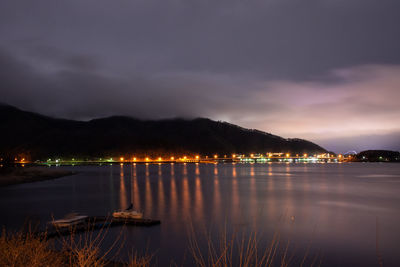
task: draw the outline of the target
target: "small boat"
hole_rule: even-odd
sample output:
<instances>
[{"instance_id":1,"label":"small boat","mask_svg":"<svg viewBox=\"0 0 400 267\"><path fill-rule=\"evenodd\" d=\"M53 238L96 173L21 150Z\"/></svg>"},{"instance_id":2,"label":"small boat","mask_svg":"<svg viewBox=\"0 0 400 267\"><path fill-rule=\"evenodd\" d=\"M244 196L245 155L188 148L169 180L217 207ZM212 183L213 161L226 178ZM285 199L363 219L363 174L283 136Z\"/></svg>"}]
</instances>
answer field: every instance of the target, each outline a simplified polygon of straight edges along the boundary
<instances>
[{"instance_id":1,"label":"small boat","mask_svg":"<svg viewBox=\"0 0 400 267\"><path fill-rule=\"evenodd\" d=\"M71 214L67 214L63 219L55 220L51 222L50 222L53 226L58 227L68 227L78 225L84 223L88 217L89 216L84 215L80 215L77 213L69 213Z\"/></svg>"},{"instance_id":2,"label":"small boat","mask_svg":"<svg viewBox=\"0 0 400 267\"><path fill-rule=\"evenodd\" d=\"M143 213L135 210L134 211L133 206L131 203L130 205L127 209L113 212L113 217L115 218L119 218L136 219L143 219Z\"/></svg>"}]
</instances>

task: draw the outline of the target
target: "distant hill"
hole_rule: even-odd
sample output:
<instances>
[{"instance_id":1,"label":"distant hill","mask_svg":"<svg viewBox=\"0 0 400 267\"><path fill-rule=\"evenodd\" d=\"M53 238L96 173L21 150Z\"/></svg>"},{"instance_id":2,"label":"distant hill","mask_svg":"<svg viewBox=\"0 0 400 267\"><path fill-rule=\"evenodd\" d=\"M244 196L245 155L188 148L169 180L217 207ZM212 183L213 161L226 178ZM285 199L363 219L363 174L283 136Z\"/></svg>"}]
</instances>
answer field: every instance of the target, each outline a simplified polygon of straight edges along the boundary
<instances>
[{"instance_id":1,"label":"distant hill","mask_svg":"<svg viewBox=\"0 0 400 267\"><path fill-rule=\"evenodd\" d=\"M219 122L208 119L200 118L191 120L181 119L151 120L140 120L129 117L117 116L92 120L87 122L53 118L30 112L23 111L17 108L6 105L0 105L1 124L0 135L0 153L23 154L30 155L32 159L42 159L48 157L76 157L80 156L91 157L98 157L128 155L164 155L188 153L199 153L203 155L242 153L286 152L291 153L309 153L326 152L325 149L309 141L298 139L287 139L257 130L246 129L226 122Z\"/></svg>"},{"instance_id":2,"label":"distant hill","mask_svg":"<svg viewBox=\"0 0 400 267\"><path fill-rule=\"evenodd\" d=\"M359 153L355 156L355 161L372 162L400 162L400 152L396 151L384 150L366 150L368 151L363 151Z\"/></svg>"}]
</instances>

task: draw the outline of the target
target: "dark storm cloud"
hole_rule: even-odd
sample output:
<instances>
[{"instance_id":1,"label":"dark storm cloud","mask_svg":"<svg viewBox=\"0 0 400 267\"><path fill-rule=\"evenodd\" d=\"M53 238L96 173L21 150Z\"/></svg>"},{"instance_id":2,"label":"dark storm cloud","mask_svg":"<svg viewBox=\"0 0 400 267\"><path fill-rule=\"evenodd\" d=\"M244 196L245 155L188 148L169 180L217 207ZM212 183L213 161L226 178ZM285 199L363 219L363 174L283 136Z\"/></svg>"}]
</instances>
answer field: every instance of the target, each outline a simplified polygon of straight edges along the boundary
<instances>
[{"instance_id":1,"label":"dark storm cloud","mask_svg":"<svg viewBox=\"0 0 400 267\"><path fill-rule=\"evenodd\" d=\"M110 1L106 0L86 1L77 0L67 1L40 0L36 1L18 1L6 0L1 3L1 27L3 42L31 38L32 43L25 43L25 46L39 44L62 48L79 53L95 53L106 60L113 71L125 72L143 70L163 70L168 69L198 71L227 72L252 72L274 78L302 78L333 69L363 64L378 63L399 63L400 55L396 52L400 42L397 26L400 22L398 14L400 3L392 0L314 1L269 0L261 1L226 1L169 0L165 1L149 0Z\"/></svg>"},{"instance_id":2,"label":"dark storm cloud","mask_svg":"<svg viewBox=\"0 0 400 267\"><path fill-rule=\"evenodd\" d=\"M33 46L27 51L32 58L41 61L46 62L51 65L61 65L68 68L69 67L73 69L94 70L102 64L93 56L81 54L77 54L73 55L69 54L64 51L60 50L55 47L47 46Z\"/></svg>"},{"instance_id":3,"label":"dark storm cloud","mask_svg":"<svg viewBox=\"0 0 400 267\"><path fill-rule=\"evenodd\" d=\"M398 31L400 2L392 0L305 0L301 1L283 0L248 1L226 0L219 1L175 0L75 0L63 1L45 0L25 1L3 0L0 4L0 71L2 101L27 109L65 118L83 119L116 114L123 114L143 118L188 117L204 116L223 120L288 136L295 136L319 140L354 135L377 134L390 134L400 129L398 103L399 95L400 35Z\"/></svg>"},{"instance_id":4,"label":"dark storm cloud","mask_svg":"<svg viewBox=\"0 0 400 267\"><path fill-rule=\"evenodd\" d=\"M138 75L129 77L114 76L94 71L84 71L80 68L71 69L69 64L64 68L60 65L55 72L41 72L27 63L12 57L0 50L0 68L4 70L1 74L3 101L12 104L39 112L43 112L50 115L81 119L85 119L107 115L124 114L142 118L161 118L178 116L187 117L193 117L232 109L233 106L241 107L242 100L239 95L229 94L231 89L238 86L238 82L222 75L179 73ZM215 97L222 93L222 97Z\"/></svg>"}]
</instances>

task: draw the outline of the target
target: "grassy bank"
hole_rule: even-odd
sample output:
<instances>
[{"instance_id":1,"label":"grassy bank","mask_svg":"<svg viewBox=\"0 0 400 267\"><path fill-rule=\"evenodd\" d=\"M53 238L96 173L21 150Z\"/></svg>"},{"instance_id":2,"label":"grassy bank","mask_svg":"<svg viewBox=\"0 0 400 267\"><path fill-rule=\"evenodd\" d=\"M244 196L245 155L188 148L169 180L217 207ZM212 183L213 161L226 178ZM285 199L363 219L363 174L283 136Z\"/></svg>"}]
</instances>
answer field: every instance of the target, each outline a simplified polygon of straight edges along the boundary
<instances>
[{"instance_id":1,"label":"grassy bank","mask_svg":"<svg viewBox=\"0 0 400 267\"><path fill-rule=\"evenodd\" d=\"M31 167L16 167L5 170L0 171L0 186L5 186L17 184L34 182L47 180L54 179L65 176L74 174L74 172L66 170L48 168L48 167L33 166Z\"/></svg>"},{"instance_id":2,"label":"grassy bank","mask_svg":"<svg viewBox=\"0 0 400 267\"><path fill-rule=\"evenodd\" d=\"M35 234L22 232L11 233L3 230L0 237L0 266L17 267L29 266L32 267L126 267L149 267L152 257L147 255L141 257L137 254L132 254L128 263L123 263L106 259L108 252L113 249L118 242L117 242L106 252L101 252L100 247L106 233L102 231L97 235L93 235L89 232L83 235L78 237L71 233L71 237L58 239L57 242L62 245L62 249L56 249L55 240L50 241L43 237L39 237Z\"/></svg>"},{"instance_id":3,"label":"grassy bank","mask_svg":"<svg viewBox=\"0 0 400 267\"><path fill-rule=\"evenodd\" d=\"M259 267L264 266L268 267L311 266L321 266L321 255L312 255L308 247L299 261L293 261L294 253L290 240L282 237L278 230L268 241L253 233L246 234L237 232L232 235L227 235L226 231L221 232L214 241L210 232L197 235L192 227L188 232L188 247L182 254L183 261L179 265L173 262L158 262L155 254L140 254L133 248L129 248L130 253L127 262L118 262L121 251L125 251L123 230L112 244L105 247L104 241L109 228L105 227L98 232L88 231L83 234L78 235L71 231L71 235L50 240L44 236L39 237L33 234L24 232L11 233L4 230L0 237L0 266L30 266L35 267L44 266L87 267L91 266L100 267L109 267L113 266L124 267L175 266L220 267L230 267L234 266L247 267Z\"/></svg>"}]
</instances>

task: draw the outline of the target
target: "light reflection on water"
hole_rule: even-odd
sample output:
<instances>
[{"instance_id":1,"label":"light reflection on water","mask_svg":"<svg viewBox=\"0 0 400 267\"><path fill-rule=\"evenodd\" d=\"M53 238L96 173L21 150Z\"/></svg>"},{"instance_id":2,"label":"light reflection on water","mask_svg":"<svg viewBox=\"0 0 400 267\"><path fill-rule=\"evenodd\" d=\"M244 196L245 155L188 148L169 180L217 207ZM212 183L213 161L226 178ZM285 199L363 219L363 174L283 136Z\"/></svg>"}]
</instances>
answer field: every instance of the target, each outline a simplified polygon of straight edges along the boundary
<instances>
[{"instance_id":1,"label":"light reflection on water","mask_svg":"<svg viewBox=\"0 0 400 267\"><path fill-rule=\"evenodd\" d=\"M140 193L138 185L137 176L136 164L135 163L132 167L132 203L134 208L136 209L140 209L141 206L140 201Z\"/></svg>"},{"instance_id":2,"label":"light reflection on water","mask_svg":"<svg viewBox=\"0 0 400 267\"><path fill-rule=\"evenodd\" d=\"M220 216L221 214L221 208L220 210L221 202L221 198L219 181L217 165L216 163L214 166L214 185L213 190L214 188L213 203L213 209L214 211L213 216L214 218Z\"/></svg>"},{"instance_id":3,"label":"light reflection on water","mask_svg":"<svg viewBox=\"0 0 400 267\"><path fill-rule=\"evenodd\" d=\"M161 219L162 225L149 228L126 228L127 245L139 248L148 247L157 253L159 263L174 258L178 263L187 247L187 226L192 223L196 230L209 227L218 230L226 226L232 232L238 229L261 232L269 239L280 224L282 235L290 235L292 244L296 244L299 252L313 239L312 253L321 250L324 254L323 266L376 266L376 217L380 222L381 228L380 233L381 249L386 266L395 266L400 260L398 251L400 236L400 164L280 164L129 164L97 167L93 166L61 167L80 171L77 175L49 181L0 188L0 212L8 216L0 216L0 223L12 228L20 228L27 216L45 221L50 220L52 213L57 218L73 211L94 215L110 214L113 210L126 208L131 203L148 217ZM282 222L282 215L291 218L291 223Z\"/></svg>"},{"instance_id":4,"label":"light reflection on water","mask_svg":"<svg viewBox=\"0 0 400 267\"><path fill-rule=\"evenodd\" d=\"M189 182L187 174L187 164L185 163L184 162L183 167L182 176L183 174L182 183L182 191L181 189L182 195L182 202L181 200L182 206L182 216L184 220L188 220L190 219L191 211L190 209L191 205L191 201L189 187Z\"/></svg>"},{"instance_id":5,"label":"light reflection on water","mask_svg":"<svg viewBox=\"0 0 400 267\"><path fill-rule=\"evenodd\" d=\"M127 192L125 186L124 172L124 168L122 164L120 167L120 194L119 192L120 200L120 206L122 210L125 207L127 207Z\"/></svg>"},{"instance_id":6,"label":"light reflection on water","mask_svg":"<svg viewBox=\"0 0 400 267\"><path fill-rule=\"evenodd\" d=\"M195 185L195 203L194 203L196 210L195 212L196 214L195 220L199 221L203 221L204 220L203 215L203 193L200 175L199 164L196 164L196 168Z\"/></svg>"}]
</instances>

